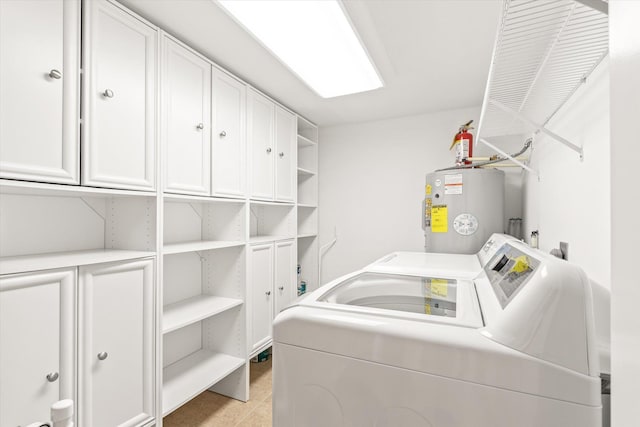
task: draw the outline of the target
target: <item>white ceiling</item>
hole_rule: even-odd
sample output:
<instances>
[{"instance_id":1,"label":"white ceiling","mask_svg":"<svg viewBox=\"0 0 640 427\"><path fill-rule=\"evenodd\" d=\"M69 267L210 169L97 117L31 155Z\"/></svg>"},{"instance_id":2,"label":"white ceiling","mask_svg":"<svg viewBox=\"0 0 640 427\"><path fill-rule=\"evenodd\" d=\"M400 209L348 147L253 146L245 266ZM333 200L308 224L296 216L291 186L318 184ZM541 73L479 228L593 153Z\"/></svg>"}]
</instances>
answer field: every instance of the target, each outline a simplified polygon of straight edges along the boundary
<instances>
[{"instance_id":1,"label":"white ceiling","mask_svg":"<svg viewBox=\"0 0 640 427\"><path fill-rule=\"evenodd\" d=\"M211 0L120 0L124 4L193 47L222 66L310 120L322 126L382 119L469 106L481 105L502 3L500 0L346 0L343 4L385 83L383 88L369 92L328 99L320 98L247 33Z\"/></svg>"}]
</instances>

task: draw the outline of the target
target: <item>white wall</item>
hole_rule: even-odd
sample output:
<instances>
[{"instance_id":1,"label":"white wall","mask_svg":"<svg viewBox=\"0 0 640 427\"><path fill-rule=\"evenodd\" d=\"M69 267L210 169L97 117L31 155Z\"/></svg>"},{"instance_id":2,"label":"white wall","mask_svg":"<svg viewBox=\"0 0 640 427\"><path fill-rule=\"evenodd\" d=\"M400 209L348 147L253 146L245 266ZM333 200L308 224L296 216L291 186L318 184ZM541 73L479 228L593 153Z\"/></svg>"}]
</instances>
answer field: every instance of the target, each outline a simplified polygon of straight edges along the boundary
<instances>
[{"instance_id":1,"label":"white wall","mask_svg":"<svg viewBox=\"0 0 640 427\"><path fill-rule=\"evenodd\" d=\"M319 163L320 245L332 240L335 226L338 239L336 245L329 250L323 259L322 272L322 283L359 268L390 252L400 250L424 251L424 237L421 225L421 205L424 194L425 174L437 169L454 165L454 154L449 149L453 136L461 124L473 118L477 122L480 108L467 108L435 113L325 128L320 129ZM518 216L521 211L521 198L509 203L508 214Z\"/></svg>"},{"instance_id":2,"label":"white wall","mask_svg":"<svg viewBox=\"0 0 640 427\"><path fill-rule=\"evenodd\" d=\"M638 240L640 236L636 219L640 198L640 192L634 171L638 170L638 160L640 156L640 139L637 135L637 123L640 110L640 36L640 1L611 1L609 5L610 19L611 84L611 187L612 249L611 253L612 323L612 426L617 427L636 426L640 417L640 319L638 315L638 303L640 299L640 282L637 269Z\"/></svg>"},{"instance_id":3,"label":"white wall","mask_svg":"<svg viewBox=\"0 0 640 427\"><path fill-rule=\"evenodd\" d=\"M549 124L548 128L575 144L584 147L584 160L580 160L578 153L544 135L535 138L530 166L539 171L541 177L539 182L534 175L526 174L524 181L524 230L528 242L531 230L539 230L539 243L541 249L548 252L562 241L569 243L569 260L581 266L590 278L610 289L610 242L611 230L610 219L609 110L609 74L608 59L604 60L580 89Z\"/></svg>"}]
</instances>

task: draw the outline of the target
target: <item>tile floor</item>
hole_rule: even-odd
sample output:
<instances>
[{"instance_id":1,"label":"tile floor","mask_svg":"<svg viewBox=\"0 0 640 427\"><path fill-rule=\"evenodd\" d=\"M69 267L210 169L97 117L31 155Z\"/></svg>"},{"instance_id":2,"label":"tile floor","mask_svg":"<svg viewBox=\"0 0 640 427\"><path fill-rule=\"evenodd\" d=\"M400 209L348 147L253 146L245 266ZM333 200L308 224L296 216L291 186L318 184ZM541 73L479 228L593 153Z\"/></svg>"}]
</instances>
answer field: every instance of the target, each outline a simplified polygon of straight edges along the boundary
<instances>
[{"instance_id":1,"label":"tile floor","mask_svg":"<svg viewBox=\"0 0 640 427\"><path fill-rule=\"evenodd\" d=\"M272 384L271 357L268 361L250 364L250 400L246 403L223 396L212 392L206 391L164 418L163 427L272 427Z\"/></svg>"}]
</instances>

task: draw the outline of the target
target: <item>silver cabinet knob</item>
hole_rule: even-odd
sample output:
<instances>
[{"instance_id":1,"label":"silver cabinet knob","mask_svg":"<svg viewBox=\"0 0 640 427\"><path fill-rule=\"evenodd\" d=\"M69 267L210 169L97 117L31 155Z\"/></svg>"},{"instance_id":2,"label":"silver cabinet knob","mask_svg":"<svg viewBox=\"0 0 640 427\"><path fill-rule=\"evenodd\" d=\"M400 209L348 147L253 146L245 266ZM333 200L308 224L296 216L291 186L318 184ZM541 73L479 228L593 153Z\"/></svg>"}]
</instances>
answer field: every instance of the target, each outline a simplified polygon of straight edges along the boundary
<instances>
[{"instance_id":1,"label":"silver cabinet knob","mask_svg":"<svg viewBox=\"0 0 640 427\"><path fill-rule=\"evenodd\" d=\"M272 150L270 147L266 149L267 154L268 153L271 153L272 151Z\"/></svg>"},{"instance_id":2,"label":"silver cabinet knob","mask_svg":"<svg viewBox=\"0 0 640 427\"><path fill-rule=\"evenodd\" d=\"M268 296L271 295L271 291L267 291L264 293Z\"/></svg>"},{"instance_id":3,"label":"silver cabinet knob","mask_svg":"<svg viewBox=\"0 0 640 427\"><path fill-rule=\"evenodd\" d=\"M284 286L281 286L277 288L281 291L285 290L284 289Z\"/></svg>"},{"instance_id":4,"label":"silver cabinet knob","mask_svg":"<svg viewBox=\"0 0 640 427\"><path fill-rule=\"evenodd\" d=\"M204 127L203 123L200 123L195 127L199 130L203 130L204 128Z\"/></svg>"},{"instance_id":5,"label":"silver cabinet knob","mask_svg":"<svg viewBox=\"0 0 640 427\"><path fill-rule=\"evenodd\" d=\"M108 358L108 353L106 352L100 352L99 354L98 352L97 358L102 361Z\"/></svg>"},{"instance_id":6,"label":"silver cabinet knob","mask_svg":"<svg viewBox=\"0 0 640 427\"><path fill-rule=\"evenodd\" d=\"M108 89L107 89L103 92L103 96L106 98L113 98L114 96L114 92L112 90Z\"/></svg>"},{"instance_id":7,"label":"silver cabinet knob","mask_svg":"<svg viewBox=\"0 0 640 427\"><path fill-rule=\"evenodd\" d=\"M59 377L59 376L58 372L53 372L46 375L46 378L48 382L55 382Z\"/></svg>"},{"instance_id":8,"label":"silver cabinet knob","mask_svg":"<svg viewBox=\"0 0 640 427\"><path fill-rule=\"evenodd\" d=\"M283 158L284 156L284 152L280 152L279 155L280 158Z\"/></svg>"},{"instance_id":9,"label":"silver cabinet knob","mask_svg":"<svg viewBox=\"0 0 640 427\"><path fill-rule=\"evenodd\" d=\"M219 136L222 138L226 137L227 134L226 131L222 130L224 131L220 132Z\"/></svg>"},{"instance_id":10,"label":"silver cabinet knob","mask_svg":"<svg viewBox=\"0 0 640 427\"><path fill-rule=\"evenodd\" d=\"M60 79L62 78L62 74L59 70L53 69L52 69L48 75L50 78L55 79Z\"/></svg>"}]
</instances>

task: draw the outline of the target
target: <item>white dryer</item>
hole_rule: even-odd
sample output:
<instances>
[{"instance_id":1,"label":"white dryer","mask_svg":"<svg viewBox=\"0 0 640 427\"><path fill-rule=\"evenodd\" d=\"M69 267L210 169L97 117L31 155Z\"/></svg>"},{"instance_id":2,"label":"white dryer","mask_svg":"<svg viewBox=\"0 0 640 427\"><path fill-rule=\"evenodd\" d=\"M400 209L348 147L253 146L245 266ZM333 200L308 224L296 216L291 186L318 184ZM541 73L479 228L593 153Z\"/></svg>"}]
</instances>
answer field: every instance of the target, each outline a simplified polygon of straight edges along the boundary
<instances>
[{"instance_id":1,"label":"white dryer","mask_svg":"<svg viewBox=\"0 0 640 427\"><path fill-rule=\"evenodd\" d=\"M433 254L394 253L363 269L336 280L303 297L293 306L280 313L274 322L273 421L277 427L321 426L536 427L601 427L600 369L595 338L591 292L588 279L578 267L543 253L515 240L493 236L483 248L474 278L463 268L459 275L424 263L425 257Z\"/></svg>"}]
</instances>

